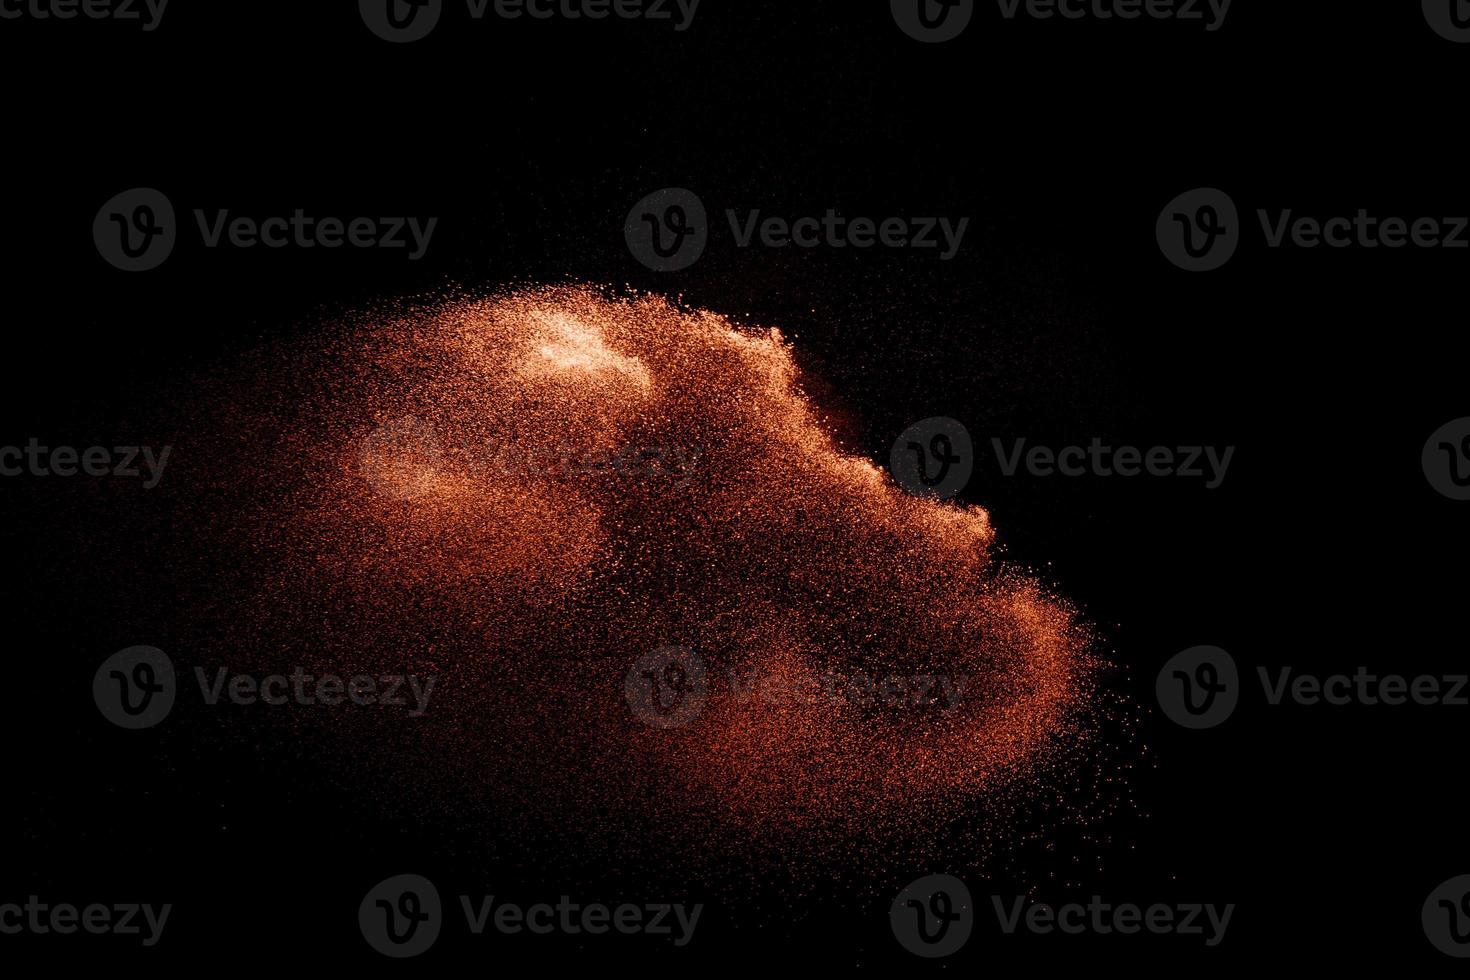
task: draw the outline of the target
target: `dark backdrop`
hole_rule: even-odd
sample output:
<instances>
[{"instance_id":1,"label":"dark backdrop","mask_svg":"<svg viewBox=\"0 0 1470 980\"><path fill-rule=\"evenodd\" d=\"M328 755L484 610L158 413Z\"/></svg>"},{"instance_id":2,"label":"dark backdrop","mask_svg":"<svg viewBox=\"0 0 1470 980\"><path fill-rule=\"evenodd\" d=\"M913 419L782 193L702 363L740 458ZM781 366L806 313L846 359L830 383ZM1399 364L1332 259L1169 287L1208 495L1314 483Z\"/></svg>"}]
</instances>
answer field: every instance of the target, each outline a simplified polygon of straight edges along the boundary
<instances>
[{"instance_id":1,"label":"dark backdrop","mask_svg":"<svg viewBox=\"0 0 1470 980\"><path fill-rule=\"evenodd\" d=\"M1427 434L1463 412L1465 251L1266 249L1256 228L1222 270L1189 275L1163 259L1154 220L1174 195L1201 185L1227 190L1250 222L1256 207L1417 217L1466 213L1460 93L1470 52L1433 34L1417 6L1237 3L1219 32L1180 22L1005 21L984 3L961 39L922 46L898 31L886 3L705 0L689 32L641 22L467 23L461 10L423 42L393 47L369 34L352 3L177 3L154 33L118 23L0 21L7 200L1 236L8 371L0 393L0 443L108 444L179 380L355 303L447 286L578 280L654 290L788 331L876 459L911 421L940 414L963 420L978 439L1238 446L1228 480L1214 491L1193 480L999 477L983 463L966 496L991 508L1011 557L1040 570L1098 623L1117 668L1108 683L1143 707L1135 812L1119 819L1104 869L1072 866L1069 841L1038 881L966 876L977 896L1036 885L1040 899L1197 900L1238 905L1227 941L1215 950L1183 938L1004 938L986 925L948 968L989 972L1047 965L1417 964L1448 969L1421 932L1419 907L1433 886L1470 868L1459 808L1465 708L1244 707L1223 728L1185 733L1151 708L1154 675L1169 656L1196 643L1224 646L1240 665L1439 674L1463 670L1459 559L1468 538L1462 507L1430 489L1418 461ZM85 695L97 661L137 639L145 609L119 623L113 601L57 571L76 559L76 527L34 479L0 480L10 633L2 901L37 892L56 901L173 901L177 907L157 963L382 968L349 914L380 868L421 870L442 889L556 895L560 884L528 876L486 883L452 836L342 801L308 745L270 743L193 751L181 737L121 741ZM444 943L416 965L484 970L625 959L667 969L724 963L930 969L892 941L882 901L861 905L840 889L771 908L779 922L748 931L713 907L690 948L530 937ZM128 276L104 263L91 241L91 219L108 197L133 186L159 187L181 209L440 216L427 258L353 251L206 251L187 238L160 270ZM957 259L881 251L735 249L723 229L694 268L660 275L634 261L622 238L632 202L668 185L694 188L713 211L969 216L972 225ZM116 938L0 937L0 955L134 957ZM148 582L150 542L83 558Z\"/></svg>"}]
</instances>

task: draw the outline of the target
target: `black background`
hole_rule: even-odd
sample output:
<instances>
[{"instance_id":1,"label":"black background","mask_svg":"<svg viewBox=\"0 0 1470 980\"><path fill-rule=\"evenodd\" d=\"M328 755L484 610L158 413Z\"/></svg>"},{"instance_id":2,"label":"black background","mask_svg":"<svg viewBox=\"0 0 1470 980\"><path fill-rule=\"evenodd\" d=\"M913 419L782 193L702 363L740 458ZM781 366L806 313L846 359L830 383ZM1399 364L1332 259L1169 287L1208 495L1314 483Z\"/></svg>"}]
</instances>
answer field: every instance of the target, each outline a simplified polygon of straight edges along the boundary
<instances>
[{"instance_id":1,"label":"black background","mask_svg":"<svg viewBox=\"0 0 1470 980\"><path fill-rule=\"evenodd\" d=\"M885 3L705 0L690 31L639 22L470 22L456 6L427 41L394 47L369 34L352 3L175 3L155 33L124 23L0 21L6 171L3 309L9 368L0 395L0 444L128 445L128 419L172 410L159 400L181 380L342 307L449 286L584 281L652 290L786 331L874 459L912 421L941 414L964 420L984 451L990 440L1238 447L1223 488L1183 479L1004 478L983 457L966 497L991 509L1010 557L1039 570L1098 623L1117 668L1108 683L1144 707L1136 814L1119 819L1102 868L1072 864L1069 842L1036 880L955 869L982 899L979 932L947 968L990 971L1040 965L1410 964L1451 969L1421 933L1419 907L1433 886L1470 868L1459 808L1464 707L1264 707L1254 669L1463 673L1459 558L1467 539L1462 507L1434 493L1419 467L1423 440L1463 409L1465 251L1266 249L1254 209L1411 217L1465 214L1461 93L1470 51L1430 32L1417 5L1236 3L1218 33L1197 23L1005 21L986 3L960 40L928 47L899 32ZM145 636L155 610L119 607L98 585L120 575L143 593L154 575L149 540L94 550L45 480L0 480L10 630L2 900L173 902L177 908L153 959L172 968L308 964L383 969L356 929L357 899L388 873L425 873L443 892L555 898L566 885L527 872L487 882L470 845L333 784L308 744L112 729L86 694L97 662ZM773 922L745 928L742 911L711 907L688 949L636 938L449 937L412 967L648 963L667 969L718 963L933 969L893 943L885 900L861 902L844 884L825 896L747 895ZM195 207L253 214L439 216L429 256L412 264L400 252L203 249L189 232L162 269L125 275L99 258L89 229L102 202L133 186L159 187L185 216ZM982 898L1034 886L1040 899L1237 903L1227 940L1214 950L1186 937L1002 937ZM818 216L831 206L851 216L942 215L972 219L960 257L941 263L931 252L735 249L721 217L726 208ZM1231 650L1254 692L1223 728L1189 734L1150 709L1154 675L1172 653L1205 642ZM696 189L717 220L710 252L689 271L654 274L627 253L622 221L635 200L668 185ZM1159 254L1153 221L1171 197L1200 185L1226 189L1250 225L1240 252L1219 272L1188 275ZM136 957L130 939L0 936L0 958ZM589 866L579 894L617 901L641 884ZM183 466L191 420L180 414L170 435ZM128 505L167 510L166 484Z\"/></svg>"}]
</instances>

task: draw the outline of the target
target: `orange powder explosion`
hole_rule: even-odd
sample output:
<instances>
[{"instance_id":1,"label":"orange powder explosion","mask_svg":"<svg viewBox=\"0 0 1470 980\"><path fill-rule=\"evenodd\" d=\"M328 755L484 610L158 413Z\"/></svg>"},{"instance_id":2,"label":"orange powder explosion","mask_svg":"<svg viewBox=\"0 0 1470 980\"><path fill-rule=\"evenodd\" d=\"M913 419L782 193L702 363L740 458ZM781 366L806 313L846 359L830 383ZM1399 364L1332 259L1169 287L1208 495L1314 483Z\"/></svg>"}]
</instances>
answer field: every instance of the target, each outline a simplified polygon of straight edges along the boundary
<instances>
[{"instance_id":1,"label":"orange powder explosion","mask_svg":"<svg viewBox=\"0 0 1470 980\"><path fill-rule=\"evenodd\" d=\"M352 737L369 751L426 761L461 795L474 786L505 811L613 825L632 819L760 836L821 828L830 836L928 828L1046 770L1084 739L1098 665L1068 604L992 558L994 531L983 509L910 497L869 460L843 452L803 389L791 349L778 331L740 328L714 313L684 311L662 300L567 287L399 310L348 326L311 362L277 371L243 399L265 409L232 409L235 424L269 434L294 470L254 476L260 491L247 546L271 571L255 590L280 645L289 632L291 657L339 672L400 670L442 678L427 716L402 723L369 722ZM635 663L670 646L696 657L706 683L693 712L650 723L625 694L639 683ZM650 674L656 711L684 694Z\"/></svg>"}]
</instances>

